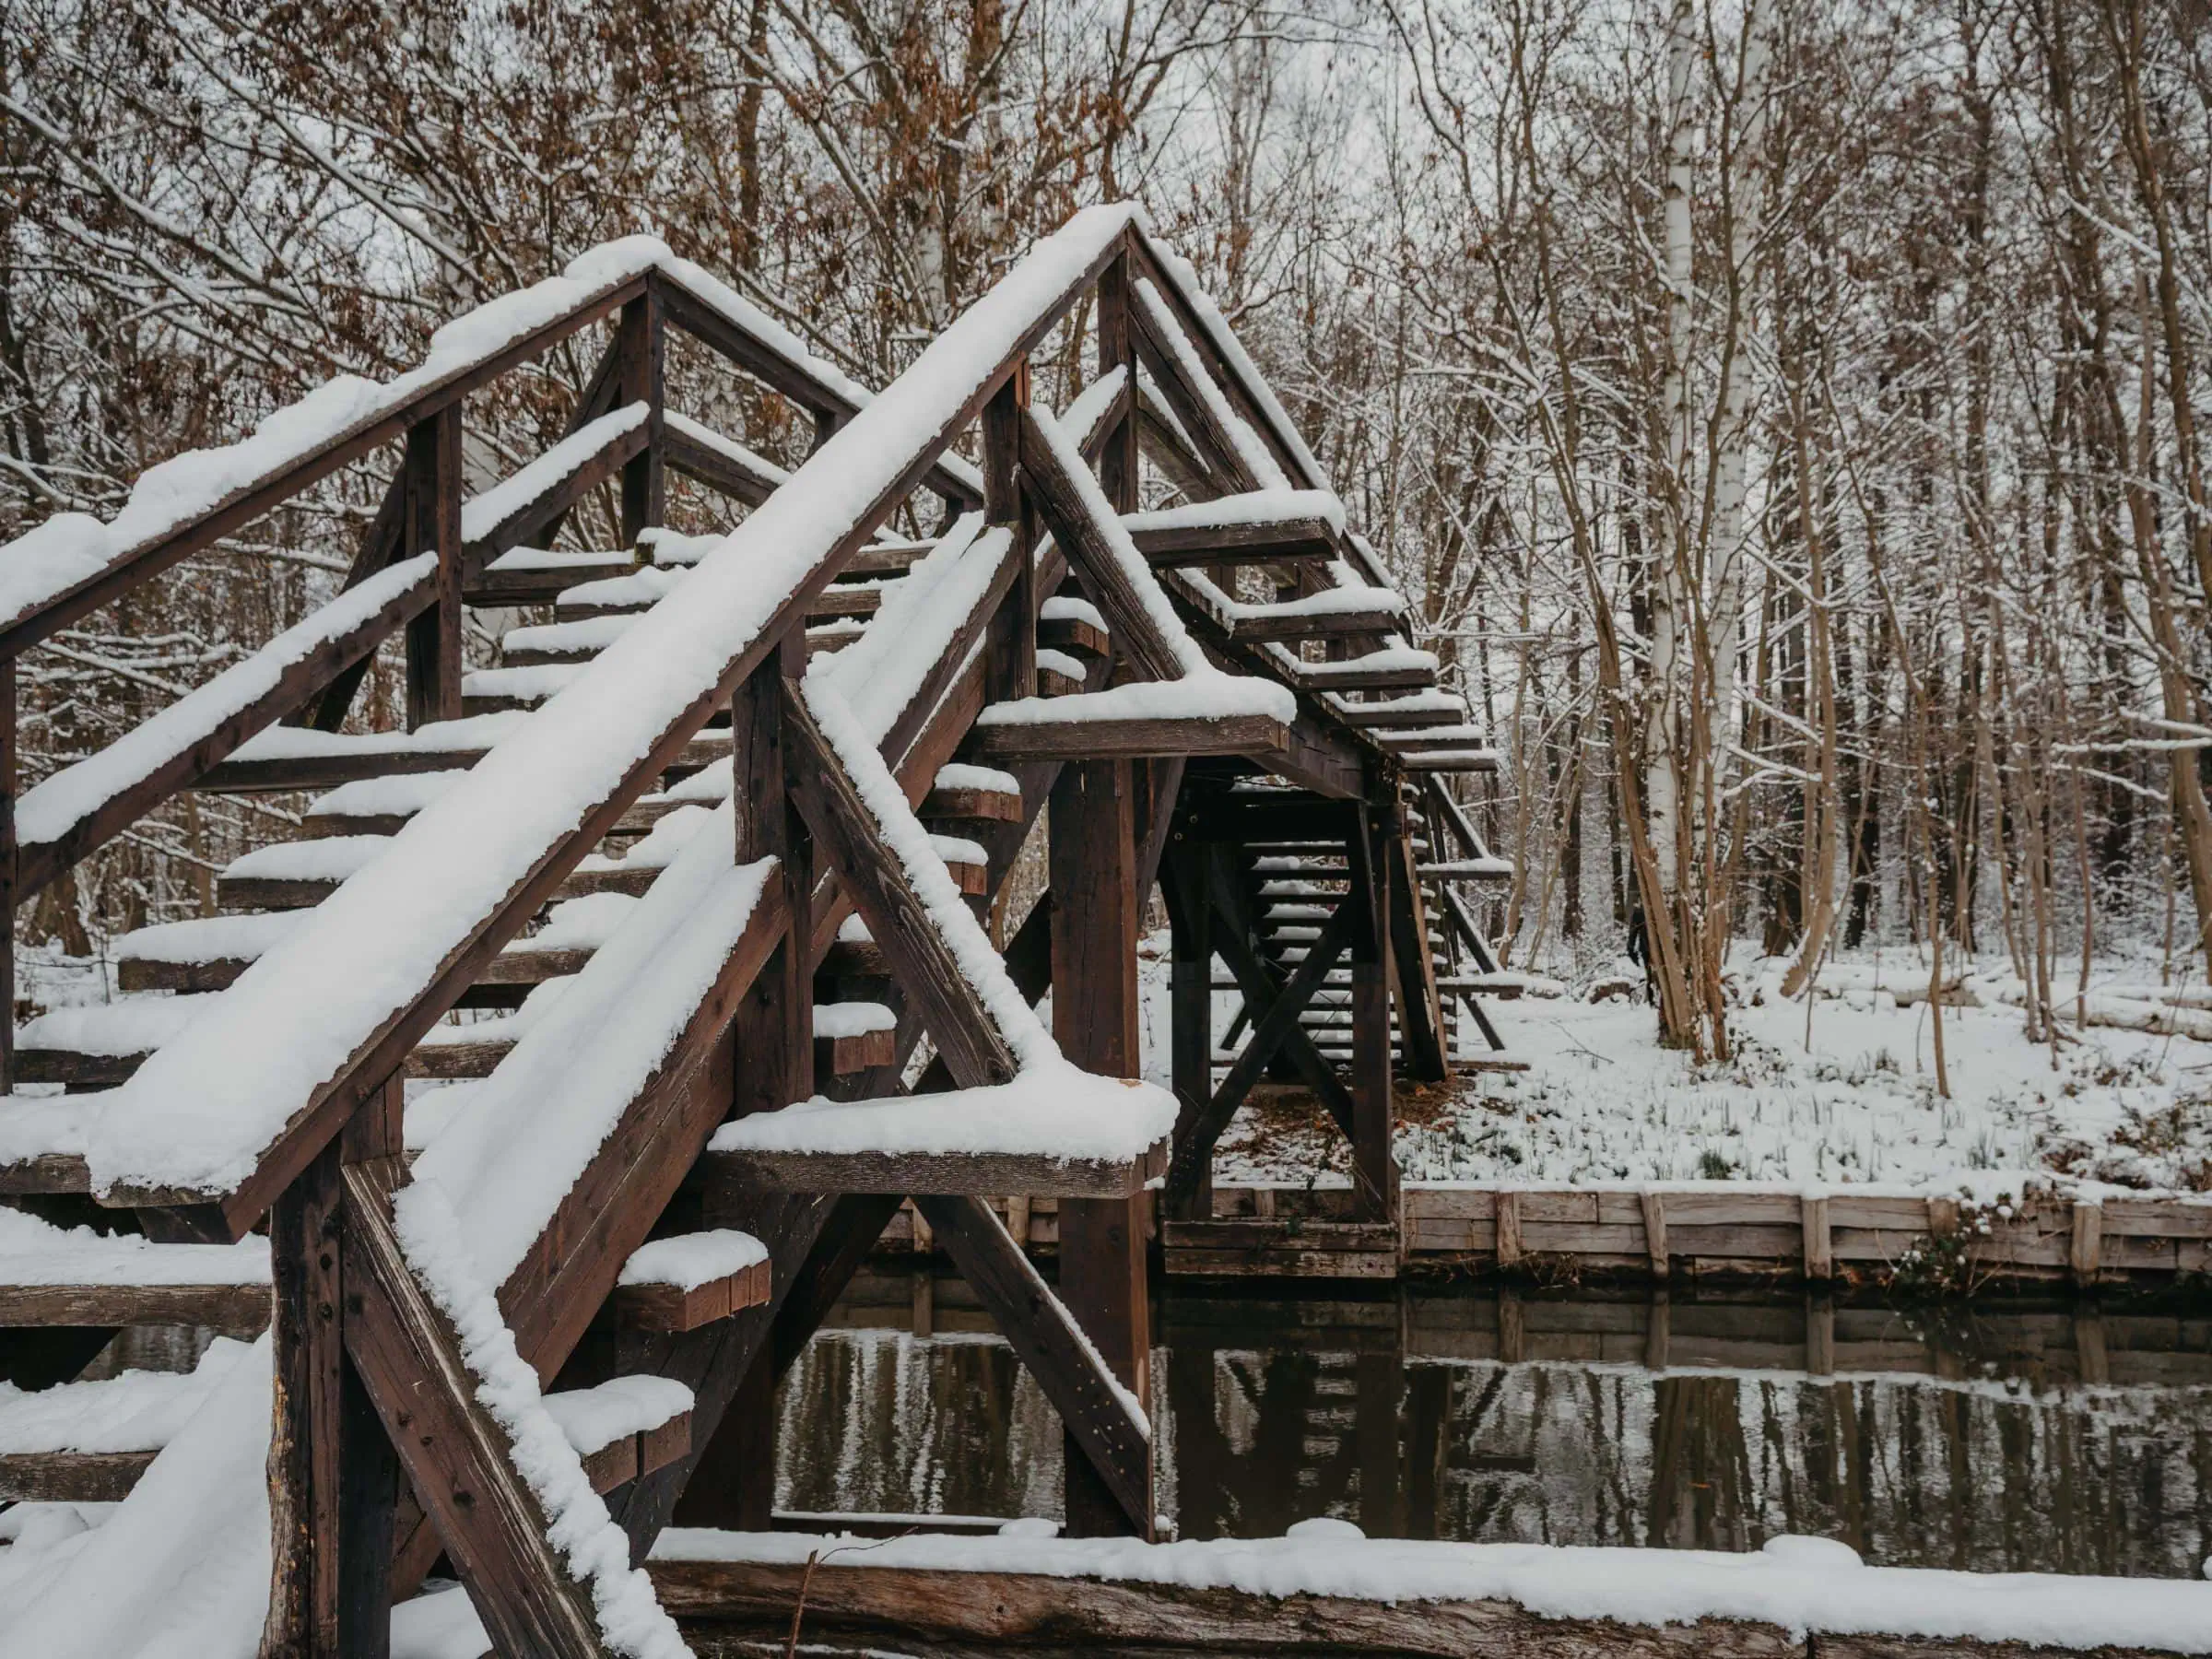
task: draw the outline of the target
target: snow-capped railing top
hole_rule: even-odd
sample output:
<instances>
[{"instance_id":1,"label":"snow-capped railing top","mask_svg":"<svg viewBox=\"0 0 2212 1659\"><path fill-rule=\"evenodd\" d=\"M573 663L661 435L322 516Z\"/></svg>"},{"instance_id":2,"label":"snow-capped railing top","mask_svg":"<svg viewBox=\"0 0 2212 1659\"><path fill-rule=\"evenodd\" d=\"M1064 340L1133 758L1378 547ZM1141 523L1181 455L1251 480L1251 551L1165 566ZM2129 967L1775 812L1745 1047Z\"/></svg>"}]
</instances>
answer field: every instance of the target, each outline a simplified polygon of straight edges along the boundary
<instances>
[{"instance_id":1,"label":"snow-capped railing top","mask_svg":"<svg viewBox=\"0 0 2212 1659\"><path fill-rule=\"evenodd\" d=\"M181 453L145 471L112 520L71 512L55 515L0 547L0 657L13 656L168 567L255 519L335 469L400 436L406 429L642 293L649 273L662 278L672 321L804 407L839 420L867 406L871 394L764 312L693 262L678 257L655 237L636 236L604 244L578 257L560 275L488 301L438 330L421 364L385 383L341 375L265 418L251 436L231 445ZM959 500L981 500L981 475L955 454L933 467L928 484Z\"/></svg>"},{"instance_id":2,"label":"snow-capped railing top","mask_svg":"<svg viewBox=\"0 0 2212 1659\"><path fill-rule=\"evenodd\" d=\"M219 1201L236 1229L257 1216L453 1001L482 954L512 935L557 882L804 617L808 604L934 465L1014 369L1112 259L1127 249L1134 208L1088 209L1044 241L952 325L895 382L848 422L686 578L687 604L653 609L397 836L391 849L317 908L304 925L248 969L213 1007L113 1094L87 1141L94 1186L128 1201Z\"/></svg>"}]
</instances>

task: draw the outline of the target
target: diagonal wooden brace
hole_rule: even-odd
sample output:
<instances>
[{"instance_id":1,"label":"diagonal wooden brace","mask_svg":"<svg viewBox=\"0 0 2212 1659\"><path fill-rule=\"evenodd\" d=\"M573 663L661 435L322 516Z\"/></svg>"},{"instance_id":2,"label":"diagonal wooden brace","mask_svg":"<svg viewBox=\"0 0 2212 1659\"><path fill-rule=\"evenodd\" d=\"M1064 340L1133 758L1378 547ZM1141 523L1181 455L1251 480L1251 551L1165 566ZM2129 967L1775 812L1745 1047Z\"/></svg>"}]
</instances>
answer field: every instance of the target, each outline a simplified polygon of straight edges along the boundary
<instances>
[{"instance_id":1,"label":"diagonal wooden brace","mask_svg":"<svg viewBox=\"0 0 2212 1659\"><path fill-rule=\"evenodd\" d=\"M347 1300L347 1347L417 1494L420 1496L498 1653L556 1659L603 1659L609 1654L587 1589L571 1576L547 1539L548 1516L513 1466L512 1441L480 1402L453 1326L429 1299L406 1264L394 1224L391 1201L402 1173L397 1159L347 1165L343 1171Z\"/></svg>"},{"instance_id":2,"label":"diagonal wooden brace","mask_svg":"<svg viewBox=\"0 0 2212 1659\"><path fill-rule=\"evenodd\" d=\"M1097 1350L982 1198L914 1195L913 1202L961 1273L1125 1512L1137 1536L1150 1539L1156 1528L1151 1511L1151 1444Z\"/></svg>"}]
</instances>

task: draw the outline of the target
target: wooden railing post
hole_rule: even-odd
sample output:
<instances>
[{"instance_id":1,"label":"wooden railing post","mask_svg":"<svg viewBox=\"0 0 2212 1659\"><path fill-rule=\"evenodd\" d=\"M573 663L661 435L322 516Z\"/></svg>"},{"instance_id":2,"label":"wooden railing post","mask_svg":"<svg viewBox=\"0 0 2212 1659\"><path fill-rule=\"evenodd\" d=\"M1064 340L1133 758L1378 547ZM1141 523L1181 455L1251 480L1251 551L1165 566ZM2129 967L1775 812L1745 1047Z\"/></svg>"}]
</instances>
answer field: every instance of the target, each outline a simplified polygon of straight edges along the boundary
<instances>
[{"instance_id":1,"label":"wooden railing post","mask_svg":"<svg viewBox=\"0 0 2212 1659\"><path fill-rule=\"evenodd\" d=\"M625 545L635 547L640 532L665 523L665 308L658 280L648 278L644 294L623 306L617 335L618 404L625 406L643 400L649 406L646 447L623 466L621 488L622 530Z\"/></svg>"},{"instance_id":2,"label":"wooden railing post","mask_svg":"<svg viewBox=\"0 0 2212 1659\"><path fill-rule=\"evenodd\" d=\"M770 855L779 859L789 930L740 1002L732 1034L734 1056L731 1116L777 1110L813 1094L812 977L808 966L813 868L810 836L792 804L788 772L794 762L782 721L783 678L804 674L806 654L802 630L794 629L782 646L741 685L732 702L737 860L744 864ZM773 1500L775 1464L773 1348L760 1344L707 1445L700 1451L684 1502L687 1524L767 1531Z\"/></svg>"},{"instance_id":3,"label":"wooden railing post","mask_svg":"<svg viewBox=\"0 0 2212 1659\"><path fill-rule=\"evenodd\" d=\"M1126 252L1103 269L1098 284L1098 372L1102 376L1123 368L1128 377L1128 412L1107 437L1098 460L1101 489L1117 512L1129 512L1139 508L1140 468L1138 441L1137 355L1131 316L1133 266Z\"/></svg>"},{"instance_id":4,"label":"wooden railing post","mask_svg":"<svg viewBox=\"0 0 2212 1659\"><path fill-rule=\"evenodd\" d=\"M1355 1203L1361 1219L1395 1220L1397 1214L1396 1170L1392 1149L1393 1100L1389 969L1392 954L1387 860L1393 812L1371 806L1360 812L1348 841L1348 890L1343 901L1361 912L1350 945L1350 1008L1352 1023L1353 1174Z\"/></svg>"},{"instance_id":5,"label":"wooden railing post","mask_svg":"<svg viewBox=\"0 0 2212 1659\"><path fill-rule=\"evenodd\" d=\"M456 401L409 428L404 462L403 559L435 550L439 559L438 601L410 622L406 637L408 726L411 730L429 722L459 718L462 707L463 568L462 506L462 409Z\"/></svg>"},{"instance_id":6,"label":"wooden railing post","mask_svg":"<svg viewBox=\"0 0 2212 1659\"><path fill-rule=\"evenodd\" d=\"M1118 1077L1140 1076L1135 959L1138 906L1131 762L1125 759L1068 763L1059 771L1049 806L1049 866L1054 903L1052 947L1054 1035L1067 1059L1094 1073ZM1107 1362L1141 1402L1147 1400L1151 1338L1147 1267L1147 1193L1124 1199L1062 1199L1059 1213L1060 1297ZM1150 1515L1130 1517L1072 1436L1067 1442L1065 1484L1067 1531L1072 1535L1150 1535Z\"/></svg>"},{"instance_id":7,"label":"wooden railing post","mask_svg":"<svg viewBox=\"0 0 2212 1659\"><path fill-rule=\"evenodd\" d=\"M346 1351L347 1280L342 1171L345 1164L402 1156L403 1083L396 1076L361 1107L341 1135L280 1194L269 1212L273 1307L273 1417L268 1467L271 1498L272 1589L262 1652L287 1659L382 1659L389 1646L390 1564L398 1487L397 1457Z\"/></svg>"},{"instance_id":8,"label":"wooden railing post","mask_svg":"<svg viewBox=\"0 0 2212 1659\"><path fill-rule=\"evenodd\" d=\"M1033 556L1038 537L1036 514L1020 482L1021 414L1030 400L1027 359L1018 360L1006 382L985 406L982 421L986 520L992 524L1010 526L1016 539L1017 571L1014 585L991 623L984 653L985 700L993 703L1033 696L1036 686L1037 596Z\"/></svg>"},{"instance_id":9,"label":"wooden railing post","mask_svg":"<svg viewBox=\"0 0 2212 1659\"><path fill-rule=\"evenodd\" d=\"M18 895L16 803L19 789L18 728L18 665L15 656L0 657L0 882L6 885L0 895L0 924L5 924L5 936L0 938L0 1095L13 1090L15 1045L15 910Z\"/></svg>"}]
</instances>

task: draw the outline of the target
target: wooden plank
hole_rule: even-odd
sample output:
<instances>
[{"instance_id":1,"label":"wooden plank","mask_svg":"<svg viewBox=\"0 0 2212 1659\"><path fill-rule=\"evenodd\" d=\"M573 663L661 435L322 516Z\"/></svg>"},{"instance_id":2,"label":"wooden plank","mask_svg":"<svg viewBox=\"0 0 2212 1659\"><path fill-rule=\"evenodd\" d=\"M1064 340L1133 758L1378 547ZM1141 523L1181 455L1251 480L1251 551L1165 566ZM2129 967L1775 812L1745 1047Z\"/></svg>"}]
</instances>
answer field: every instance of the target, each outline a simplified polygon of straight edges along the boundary
<instances>
[{"instance_id":1,"label":"wooden plank","mask_svg":"<svg viewBox=\"0 0 2212 1659\"><path fill-rule=\"evenodd\" d=\"M514 1471L508 1438L477 1396L477 1380L463 1359L457 1335L409 1270L395 1233L390 1207L397 1170L390 1159L345 1168L347 1345L418 1497L424 1501L494 1646L501 1652L569 1659L603 1659L611 1653L600 1633L589 1594L569 1572L547 1537L549 1522L535 1496Z\"/></svg>"},{"instance_id":2,"label":"wooden plank","mask_svg":"<svg viewBox=\"0 0 2212 1659\"><path fill-rule=\"evenodd\" d=\"M1804 1272L1808 1278L1824 1279L1833 1275L1833 1262L1828 1197L1808 1194L1801 1200L1801 1220Z\"/></svg>"},{"instance_id":3,"label":"wooden plank","mask_svg":"<svg viewBox=\"0 0 2212 1659\"><path fill-rule=\"evenodd\" d=\"M1500 1191L1496 1196L1495 1228L1497 1262L1501 1269L1509 1270L1521 1265L1525 1253L1520 1204L1522 1194L1509 1189Z\"/></svg>"},{"instance_id":4,"label":"wooden plank","mask_svg":"<svg viewBox=\"0 0 2212 1659\"><path fill-rule=\"evenodd\" d=\"M1292 742L1290 727L1271 716L1198 714L1184 716L1086 718L1077 716L1026 719L1019 723L979 724L970 745L978 759L989 762L1072 760L1182 756L1233 755L1287 750Z\"/></svg>"},{"instance_id":5,"label":"wooden plank","mask_svg":"<svg viewBox=\"0 0 2212 1659\"><path fill-rule=\"evenodd\" d=\"M24 1502L121 1502L159 1453L148 1451L99 1453L56 1452L0 1453L0 1500Z\"/></svg>"},{"instance_id":6,"label":"wooden plank","mask_svg":"<svg viewBox=\"0 0 2212 1659\"><path fill-rule=\"evenodd\" d=\"M1650 1270L1655 1279L1665 1280L1669 1275L1670 1249L1667 1228L1666 1194L1648 1187L1640 1195Z\"/></svg>"},{"instance_id":7,"label":"wooden plank","mask_svg":"<svg viewBox=\"0 0 2212 1659\"><path fill-rule=\"evenodd\" d=\"M767 1304L771 1292L771 1265L765 1259L729 1276L689 1288L663 1284L618 1285L607 1302L617 1326L624 1329L666 1333L691 1331L729 1317L741 1310Z\"/></svg>"},{"instance_id":8,"label":"wooden plank","mask_svg":"<svg viewBox=\"0 0 2212 1659\"><path fill-rule=\"evenodd\" d=\"M1069 1465L1094 1473L1121 1511L1125 1531L1148 1539L1153 1534L1151 1442L1124 1407L1103 1367L1094 1331L1079 1330L1071 1308L1048 1287L981 1197L916 1196L916 1206L1062 1419L1076 1454ZM1071 1508L1070 1526L1080 1519Z\"/></svg>"},{"instance_id":9,"label":"wooden plank","mask_svg":"<svg viewBox=\"0 0 2212 1659\"><path fill-rule=\"evenodd\" d=\"M1140 521L1129 526L1133 541L1156 569L1178 569L1220 564L1313 562L1335 559L1339 548L1334 526L1319 515L1293 514L1283 518L1205 524L1148 525Z\"/></svg>"},{"instance_id":10,"label":"wooden plank","mask_svg":"<svg viewBox=\"0 0 2212 1659\"><path fill-rule=\"evenodd\" d=\"M2068 1265L2078 1283L2094 1282L2104 1262L2103 1213L2101 1205L2077 1198L2072 1206L2072 1220Z\"/></svg>"},{"instance_id":11,"label":"wooden plank","mask_svg":"<svg viewBox=\"0 0 2212 1659\"><path fill-rule=\"evenodd\" d=\"M184 1325L207 1327L229 1335L251 1338L265 1329L270 1320L270 1289L266 1284L126 1285L0 1285L0 1328L44 1326L101 1327Z\"/></svg>"},{"instance_id":12,"label":"wooden plank","mask_svg":"<svg viewBox=\"0 0 2212 1659\"><path fill-rule=\"evenodd\" d=\"M815 1563L653 1560L647 1567L665 1606L679 1618L735 1630L754 1628L782 1641L804 1589L807 1632L880 1635L880 1639L1041 1653L1329 1653L1460 1659L1472 1654L1583 1659L1804 1659L1805 1641L1772 1625L1712 1619L1649 1628L1601 1619L1550 1618L1503 1601L1384 1601L1295 1594L1277 1596L1214 1588L1056 1576L870 1566L864 1555Z\"/></svg>"},{"instance_id":13,"label":"wooden plank","mask_svg":"<svg viewBox=\"0 0 2212 1659\"><path fill-rule=\"evenodd\" d=\"M339 1515L345 1352L342 1322L340 1147L333 1143L285 1193L270 1212L270 1252L274 1294L272 1385L273 1422L266 1461L273 1562L265 1645L273 1653L339 1659Z\"/></svg>"},{"instance_id":14,"label":"wooden plank","mask_svg":"<svg viewBox=\"0 0 2212 1659\"><path fill-rule=\"evenodd\" d=\"M794 793L821 851L860 912L907 994L914 998L923 1020L961 1087L1007 1082L1018 1069L1010 1048L965 977L861 798L794 686L783 682L785 730L796 759Z\"/></svg>"},{"instance_id":15,"label":"wooden plank","mask_svg":"<svg viewBox=\"0 0 2212 1659\"><path fill-rule=\"evenodd\" d=\"M818 1194L925 1194L982 1196L1010 1194L1118 1200L1137 1194L1167 1170L1169 1147L1165 1140L1129 1160L986 1152L924 1154L735 1150L710 1152L701 1159L700 1171L709 1181L766 1181L790 1192Z\"/></svg>"},{"instance_id":16,"label":"wooden plank","mask_svg":"<svg viewBox=\"0 0 2212 1659\"><path fill-rule=\"evenodd\" d=\"M402 559L435 552L439 561L434 602L413 618L406 629L406 723L410 731L430 722L458 718L462 713L462 662L464 547L462 538L463 461L462 406L453 403L408 431L403 468Z\"/></svg>"},{"instance_id":17,"label":"wooden plank","mask_svg":"<svg viewBox=\"0 0 2212 1659\"><path fill-rule=\"evenodd\" d=\"M1413 872L1414 852L1409 832L1388 836L1385 848L1389 917L1389 951L1393 985L1410 1074L1416 1080L1441 1082L1449 1078L1445 1023L1430 941L1430 930L1420 883Z\"/></svg>"}]
</instances>

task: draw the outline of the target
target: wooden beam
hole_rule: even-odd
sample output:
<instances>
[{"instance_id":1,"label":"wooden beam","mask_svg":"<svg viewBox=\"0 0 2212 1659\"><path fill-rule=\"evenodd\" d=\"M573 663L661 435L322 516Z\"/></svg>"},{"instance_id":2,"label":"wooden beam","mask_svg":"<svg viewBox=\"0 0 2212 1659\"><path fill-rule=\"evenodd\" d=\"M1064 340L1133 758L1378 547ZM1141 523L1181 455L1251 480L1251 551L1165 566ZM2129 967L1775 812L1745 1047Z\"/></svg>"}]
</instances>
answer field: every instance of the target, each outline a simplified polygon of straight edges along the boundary
<instances>
[{"instance_id":1,"label":"wooden beam","mask_svg":"<svg viewBox=\"0 0 2212 1659\"><path fill-rule=\"evenodd\" d=\"M618 382L618 395L625 406L644 402L649 410L637 449L621 463L621 523L624 546L636 547L641 531L665 523L665 284L648 280L644 293L623 306L613 344Z\"/></svg>"},{"instance_id":2,"label":"wooden beam","mask_svg":"<svg viewBox=\"0 0 2212 1659\"><path fill-rule=\"evenodd\" d=\"M453 403L409 430L404 464L405 497L402 512L402 559L433 551L439 559L435 600L410 621L406 637L406 721L410 730L431 722L458 718L462 712L463 547L461 527L463 447L461 406Z\"/></svg>"},{"instance_id":3,"label":"wooden beam","mask_svg":"<svg viewBox=\"0 0 2212 1659\"><path fill-rule=\"evenodd\" d=\"M265 1651L310 1659L339 1659L340 1565L339 1514L345 1354L342 1321L340 1147L334 1143L294 1182L270 1211L270 1256L274 1286L273 1423L267 1457L273 1578L264 1639Z\"/></svg>"},{"instance_id":4,"label":"wooden beam","mask_svg":"<svg viewBox=\"0 0 2212 1659\"><path fill-rule=\"evenodd\" d=\"M807 709L802 693L787 679L782 686L785 730L797 765L793 776L797 803L828 864L851 896L905 991L914 999L926 1027L962 1088L1006 1082L1018 1069L1012 1051L958 965L933 919L906 877L902 863L884 841L881 830Z\"/></svg>"},{"instance_id":5,"label":"wooden beam","mask_svg":"<svg viewBox=\"0 0 2212 1659\"><path fill-rule=\"evenodd\" d=\"M724 448L703 441L675 422L664 425L663 447L666 467L717 492L749 506L759 506L784 480Z\"/></svg>"},{"instance_id":6,"label":"wooden beam","mask_svg":"<svg viewBox=\"0 0 2212 1659\"><path fill-rule=\"evenodd\" d=\"M1154 1535L1151 1440L1132 1418L1101 1364L1094 1335L1043 1280L982 1197L916 1196L916 1207L1063 1421L1070 1442L1069 1475L1080 1470L1097 1479L1119 1512L1120 1530L1147 1539ZM1083 1524L1071 1491L1070 1528ZM1064 1205L1062 1252L1066 1252L1066 1208Z\"/></svg>"},{"instance_id":7,"label":"wooden beam","mask_svg":"<svg viewBox=\"0 0 2212 1659\"><path fill-rule=\"evenodd\" d=\"M1090 508L1090 497L1046 438L1033 413L1021 411L1020 462L1024 485L1045 526L1082 579L1086 591L1105 617L1117 649L1141 679L1171 680L1183 675L1183 664L1136 587L1137 578L1125 569Z\"/></svg>"},{"instance_id":8,"label":"wooden beam","mask_svg":"<svg viewBox=\"0 0 2212 1659\"><path fill-rule=\"evenodd\" d=\"M1389 827L1365 812L1359 830L1348 840L1349 866L1347 896L1337 912L1355 923L1349 938L1353 1043L1349 1085L1354 1102L1353 1179L1356 1214L1359 1219L1395 1220L1398 1215L1396 1166L1392 1147L1394 1122L1389 974L1392 949L1386 846ZM1429 945L1424 937L1417 945L1425 957Z\"/></svg>"},{"instance_id":9,"label":"wooden beam","mask_svg":"<svg viewBox=\"0 0 2212 1659\"><path fill-rule=\"evenodd\" d=\"M1337 556L1337 545L1333 525L1319 515L1299 514L1277 519L1205 524L1152 524L1142 514L1127 526L1136 546L1156 569L1178 569L1222 564L1261 564L1324 561Z\"/></svg>"},{"instance_id":10,"label":"wooden beam","mask_svg":"<svg viewBox=\"0 0 2212 1659\"><path fill-rule=\"evenodd\" d=\"M496 1650L552 1659L608 1659L589 1592L570 1572L547 1537L550 1518L513 1466L512 1443L477 1396L478 1380L467 1367L453 1327L416 1280L394 1231L390 1204L399 1174L395 1159L348 1165L344 1171L347 1347L417 1493L424 1502Z\"/></svg>"},{"instance_id":11,"label":"wooden beam","mask_svg":"<svg viewBox=\"0 0 2212 1659\"><path fill-rule=\"evenodd\" d=\"M970 747L978 759L994 761L1079 760L1161 757L1289 753L1296 742L1290 726L1268 714L1198 714L1100 718L1054 717L977 725Z\"/></svg>"},{"instance_id":12,"label":"wooden beam","mask_svg":"<svg viewBox=\"0 0 2212 1659\"><path fill-rule=\"evenodd\" d=\"M1171 848L1161 869L1171 924L1171 1074L1179 1109L1173 1141L1179 1146L1197 1134L1212 1097L1213 1013L1211 978L1213 903L1210 888L1211 861L1202 845L1185 841ZM1164 1199L1170 1213L1182 1220L1208 1220L1212 1208L1211 1157L1188 1178L1183 1191Z\"/></svg>"},{"instance_id":13,"label":"wooden beam","mask_svg":"<svg viewBox=\"0 0 2212 1659\"><path fill-rule=\"evenodd\" d=\"M1384 838L1385 877L1389 912L1391 976L1408 1074L1418 1081L1442 1082L1449 1077L1442 1006L1437 983L1423 890L1415 870L1411 834L1402 830Z\"/></svg>"},{"instance_id":14,"label":"wooden beam","mask_svg":"<svg viewBox=\"0 0 2212 1659\"><path fill-rule=\"evenodd\" d=\"M735 1178L771 1183L787 1191L812 1194L982 1195L1021 1194L1071 1198L1128 1199L1167 1171L1168 1143L1163 1140L1135 1159L1062 1158L1046 1154L966 1152L938 1154L757 1150L715 1151L705 1155L700 1170L708 1180Z\"/></svg>"}]
</instances>

